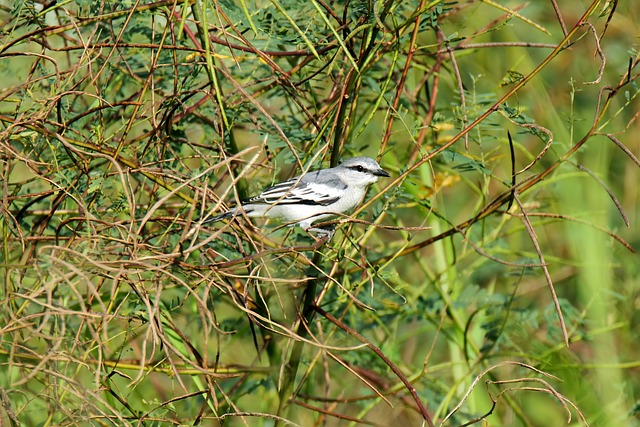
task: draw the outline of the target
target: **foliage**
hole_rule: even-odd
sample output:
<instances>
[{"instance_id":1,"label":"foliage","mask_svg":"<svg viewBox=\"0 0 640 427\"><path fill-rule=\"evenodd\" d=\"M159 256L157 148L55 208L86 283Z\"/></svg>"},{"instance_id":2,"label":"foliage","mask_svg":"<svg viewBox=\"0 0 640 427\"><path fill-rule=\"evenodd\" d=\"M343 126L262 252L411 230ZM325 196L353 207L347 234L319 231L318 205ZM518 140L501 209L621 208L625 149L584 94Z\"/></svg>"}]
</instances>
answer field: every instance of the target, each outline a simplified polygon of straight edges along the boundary
<instances>
[{"instance_id":1,"label":"foliage","mask_svg":"<svg viewBox=\"0 0 640 427\"><path fill-rule=\"evenodd\" d=\"M638 277L639 166L637 21L639 6L633 2L580 2L402 1L300 2L287 0L160 2L0 2L0 162L2 178L0 297L0 424L29 426L292 425L640 425L638 421ZM338 230L332 241L320 240L276 221L204 223L204 219L273 183L309 169L332 166L352 155L376 156L393 177L378 182L357 212L337 219Z\"/></svg>"}]
</instances>

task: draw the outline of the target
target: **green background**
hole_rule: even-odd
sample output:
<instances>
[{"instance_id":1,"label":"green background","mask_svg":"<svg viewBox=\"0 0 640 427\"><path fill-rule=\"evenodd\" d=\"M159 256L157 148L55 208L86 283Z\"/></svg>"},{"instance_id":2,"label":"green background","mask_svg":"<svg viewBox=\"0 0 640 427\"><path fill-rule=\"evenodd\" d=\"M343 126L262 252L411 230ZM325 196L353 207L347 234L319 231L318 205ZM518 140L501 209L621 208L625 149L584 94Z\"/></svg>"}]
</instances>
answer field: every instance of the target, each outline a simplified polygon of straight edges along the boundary
<instances>
[{"instance_id":1,"label":"green background","mask_svg":"<svg viewBox=\"0 0 640 427\"><path fill-rule=\"evenodd\" d=\"M349 1L207 1L0 2L0 228L2 241L0 275L0 424L40 426L289 425L346 425L637 426L640 388L638 223L639 213L638 2ZM278 181L358 155L374 156L392 176L373 185L362 208L340 219L335 237L327 243L276 220L201 222Z\"/></svg>"}]
</instances>

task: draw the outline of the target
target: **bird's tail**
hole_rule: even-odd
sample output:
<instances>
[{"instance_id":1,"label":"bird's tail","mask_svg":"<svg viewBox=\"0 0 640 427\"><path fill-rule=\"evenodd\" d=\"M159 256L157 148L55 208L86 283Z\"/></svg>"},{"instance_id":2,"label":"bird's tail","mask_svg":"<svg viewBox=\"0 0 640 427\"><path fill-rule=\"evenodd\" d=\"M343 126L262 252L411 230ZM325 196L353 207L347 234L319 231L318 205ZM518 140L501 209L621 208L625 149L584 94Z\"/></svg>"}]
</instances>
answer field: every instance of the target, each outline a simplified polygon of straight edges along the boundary
<instances>
[{"instance_id":1,"label":"bird's tail","mask_svg":"<svg viewBox=\"0 0 640 427\"><path fill-rule=\"evenodd\" d=\"M235 210L230 210L212 217L207 219L202 223L205 224L231 218L235 214Z\"/></svg>"}]
</instances>

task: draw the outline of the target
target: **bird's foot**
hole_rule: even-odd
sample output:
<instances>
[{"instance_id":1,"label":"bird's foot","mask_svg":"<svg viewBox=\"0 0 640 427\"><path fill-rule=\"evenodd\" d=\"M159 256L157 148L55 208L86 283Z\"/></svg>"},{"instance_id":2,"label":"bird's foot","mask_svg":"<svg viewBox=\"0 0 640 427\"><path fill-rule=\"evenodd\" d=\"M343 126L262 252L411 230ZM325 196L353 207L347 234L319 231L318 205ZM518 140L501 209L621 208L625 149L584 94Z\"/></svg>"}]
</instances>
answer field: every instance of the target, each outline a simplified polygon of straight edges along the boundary
<instances>
[{"instance_id":1,"label":"bird's foot","mask_svg":"<svg viewBox=\"0 0 640 427\"><path fill-rule=\"evenodd\" d=\"M319 240L323 240L330 241L335 233L337 227L333 226L329 226L325 227L316 227L305 229L314 239Z\"/></svg>"}]
</instances>

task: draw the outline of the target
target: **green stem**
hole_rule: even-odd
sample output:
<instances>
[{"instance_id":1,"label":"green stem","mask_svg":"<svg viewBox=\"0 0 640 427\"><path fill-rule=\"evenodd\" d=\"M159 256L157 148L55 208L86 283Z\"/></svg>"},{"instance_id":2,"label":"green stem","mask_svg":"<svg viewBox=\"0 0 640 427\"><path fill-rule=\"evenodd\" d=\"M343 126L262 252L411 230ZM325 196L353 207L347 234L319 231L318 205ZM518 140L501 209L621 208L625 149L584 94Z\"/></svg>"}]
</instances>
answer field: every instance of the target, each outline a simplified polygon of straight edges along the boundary
<instances>
[{"instance_id":1,"label":"green stem","mask_svg":"<svg viewBox=\"0 0 640 427\"><path fill-rule=\"evenodd\" d=\"M283 371L283 375L282 386L279 393L279 403L277 413L278 416L286 416L285 411L288 411L288 399L293 397L294 384L301 358L304 345L304 341L298 339L294 344L291 353ZM314 312L314 303L316 298L318 285L320 280L317 269L314 266L321 262L322 252L316 252L310 268L310 272L315 278L309 281L303 295L303 306L301 312L301 316L298 322L296 333L298 337L304 338L308 336L306 325L310 325ZM276 421L275 427L281 426L280 422Z\"/></svg>"}]
</instances>

